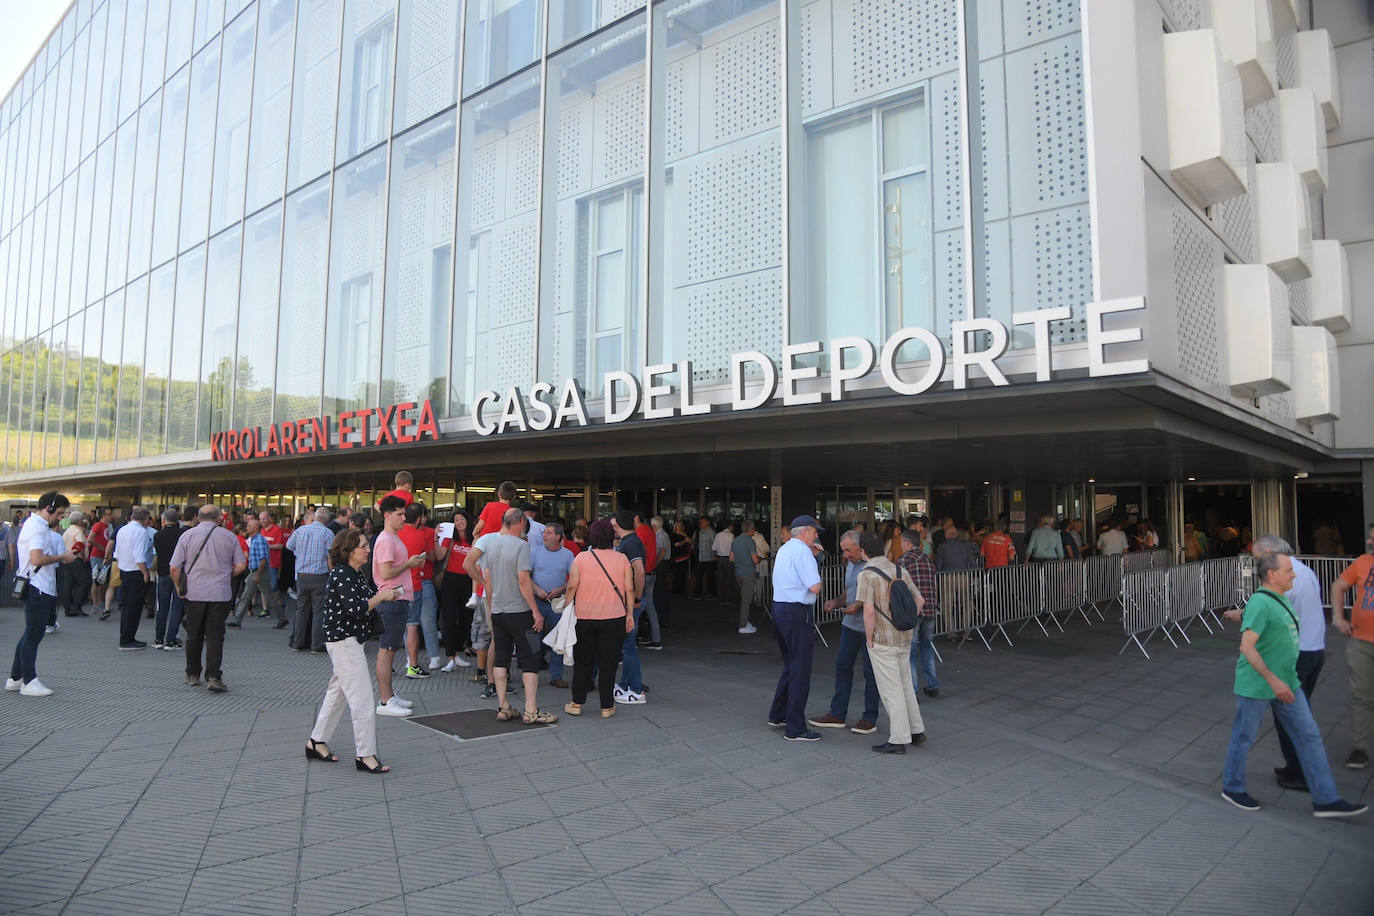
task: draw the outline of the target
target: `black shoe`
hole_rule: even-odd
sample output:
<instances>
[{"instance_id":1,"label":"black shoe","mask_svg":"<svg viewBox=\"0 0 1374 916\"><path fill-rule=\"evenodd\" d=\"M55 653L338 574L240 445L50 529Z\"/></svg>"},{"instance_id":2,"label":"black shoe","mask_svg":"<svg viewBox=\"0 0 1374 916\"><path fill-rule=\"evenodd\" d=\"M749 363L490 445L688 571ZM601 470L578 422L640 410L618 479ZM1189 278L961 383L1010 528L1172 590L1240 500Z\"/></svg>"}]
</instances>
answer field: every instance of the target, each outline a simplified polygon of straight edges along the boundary
<instances>
[{"instance_id":1,"label":"black shoe","mask_svg":"<svg viewBox=\"0 0 1374 916\"><path fill-rule=\"evenodd\" d=\"M270 616L269 612L265 610L258 612L256 616L261 619Z\"/></svg>"},{"instance_id":2,"label":"black shoe","mask_svg":"<svg viewBox=\"0 0 1374 916\"><path fill-rule=\"evenodd\" d=\"M1308 793L1309 789L1304 779L1300 778L1295 779L1284 776L1279 776L1276 780L1279 787L1288 790Z\"/></svg>"},{"instance_id":3,"label":"black shoe","mask_svg":"<svg viewBox=\"0 0 1374 916\"><path fill-rule=\"evenodd\" d=\"M1257 811L1261 809L1261 805L1254 799L1246 793L1234 793L1223 790L1222 794L1223 798L1235 806L1247 811Z\"/></svg>"},{"instance_id":4,"label":"black shoe","mask_svg":"<svg viewBox=\"0 0 1374 916\"><path fill-rule=\"evenodd\" d=\"M924 743L926 739L926 735L923 731L922 733L917 733L912 736L912 746L916 746Z\"/></svg>"},{"instance_id":5,"label":"black shoe","mask_svg":"<svg viewBox=\"0 0 1374 916\"><path fill-rule=\"evenodd\" d=\"M940 693L939 688L925 688L923 692L927 696L933 698L937 698Z\"/></svg>"},{"instance_id":6,"label":"black shoe","mask_svg":"<svg viewBox=\"0 0 1374 916\"><path fill-rule=\"evenodd\" d=\"M241 623L233 621L227 621L225 625L228 628L232 628L237 629L241 628Z\"/></svg>"},{"instance_id":7,"label":"black shoe","mask_svg":"<svg viewBox=\"0 0 1374 916\"><path fill-rule=\"evenodd\" d=\"M881 744L871 747L874 752L886 754L906 754L906 746L889 742L885 742Z\"/></svg>"},{"instance_id":8,"label":"black shoe","mask_svg":"<svg viewBox=\"0 0 1374 916\"><path fill-rule=\"evenodd\" d=\"M147 648L147 643L142 641L135 640L127 642L121 642L118 648L122 651L127 651L138 650Z\"/></svg>"},{"instance_id":9,"label":"black shoe","mask_svg":"<svg viewBox=\"0 0 1374 916\"><path fill-rule=\"evenodd\" d=\"M661 651L663 648L662 642L652 641L646 644L643 644L643 647L650 650Z\"/></svg>"},{"instance_id":10,"label":"black shoe","mask_svg":"<svg viewBox=\"0 0 1374 916\"><path fill-rule=\"evenodd\" d=\"M488 683L483 689L480 696L484 699L491 699L496 697L496 689L494 684Z\"/></svg>"},{"instance_id":11,"label":"black shoe","mask_svg":"<svg viewBox=\"0 0 1374 916\"><path fill-rule=\"evenodd\" d=\"M549 686L563 689L567 689L569 685L563 678L554 678L549 681Z\"/></svg>"},{"instance_id":12,"label":"black shoe","mask_svg":"<svg viewBox=\"0 0 1374 916\"><path fill-rule=\"evenodd\" d=\"M1352 749L1343 766L1348 769L1357 770L1365 769L1368 765L1368 754L1364 749Z\"/></svg>"},{"instance_id":13,"label":"black shoe","mask_svg":"<svg viewBox=\"0 0 1374 916\"><path fill-rule=\"evenodd\" d=\"M1368 806L1361 803L1351 803L1342 799L1338 799L1333 802L1325 804L1313 804L1313 816L1320 818L1335 818L1355 816L1364 813L1368 810Z\"/></svg>"},{"instance_id":14,"label":"black shoe","mask_svg":"<svg viewBox=\"0 0 1374 916\"><path fill-rule=\"evenodd\" d=\"M813 730L809 730L798 735L784 735L785 740L792 741L800 741L809 742L821 740L821 734Z\"/></svg>"},{"instance_id":15,"label":"black shoe","mask_svg":"<svg viewBox=\"0 0 1374 916\"><path fill-rule=\"evenodd\" d=\"M282 629L289 625L289 621L283 620L276 623L273 629Z\"/></svg>"},{"instance_id":16,"label":"black shoe","mask_svg":"<svg viewBox=\"0 0 1374 916\"><path fill-rule=\"evenodd\" d=\"M98 616L98 620L104 621L110 617L111 611L102 611Z\"/></svg>"}]
</instances>

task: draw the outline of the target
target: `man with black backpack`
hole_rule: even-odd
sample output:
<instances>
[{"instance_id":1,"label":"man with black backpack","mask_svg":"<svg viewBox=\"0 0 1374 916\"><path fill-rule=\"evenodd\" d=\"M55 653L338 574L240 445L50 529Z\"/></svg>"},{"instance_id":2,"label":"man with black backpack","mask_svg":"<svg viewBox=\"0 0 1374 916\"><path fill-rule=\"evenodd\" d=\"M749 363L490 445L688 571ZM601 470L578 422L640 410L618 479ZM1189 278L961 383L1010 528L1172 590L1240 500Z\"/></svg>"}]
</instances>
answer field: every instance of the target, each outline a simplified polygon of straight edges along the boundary
<instances>
[{"instance_id":1,"label":"man with black backpack","mask_svg":"<svg viewBox=\"0 0 1374 916\"><path fill-rule=\"evenodd\" d=\"M863 532L859 539L860 550L866 562L859 575L857 600L863 604L863 617L868 650L880 698L889 718L889 739L873 748L876 753L905 754L908 744L921 744L925 739L925 731L911 676L909 660L912 638L924 600L907 573L886 557L881 536L874 532Z\"/></svg>"}]
</instances>

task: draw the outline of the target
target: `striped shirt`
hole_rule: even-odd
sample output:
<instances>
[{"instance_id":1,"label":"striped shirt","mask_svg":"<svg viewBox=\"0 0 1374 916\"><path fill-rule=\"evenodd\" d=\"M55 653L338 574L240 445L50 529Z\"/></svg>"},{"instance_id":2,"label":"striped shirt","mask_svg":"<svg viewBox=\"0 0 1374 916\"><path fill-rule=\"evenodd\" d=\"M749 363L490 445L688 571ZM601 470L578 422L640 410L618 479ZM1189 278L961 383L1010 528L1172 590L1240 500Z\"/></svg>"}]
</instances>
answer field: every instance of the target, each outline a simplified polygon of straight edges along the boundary
<instances>
[{"instance_id":1,"label":"striped shirt","mask_svg":"<svg viewBox=\"0 0 1374 916\"><path fill-rule=\"evenodd\" d=\"M317 520L310 524L302 526L293 532L286 544L286 548L292 552L295 558L295 571L297 575L325 575L329 572L328 555L335 536L334 532Z\"/></svg>"},{"instance_id":2,"label":"striped shirt","mask_svg":"<svg viewBox=\"0 0 1374 916\"><path fill-rule=\"evenodd\" d=\"M248 556L248 567L250 571L257 570L262 563L268 560L270 550L268 542L260 533L252 536L248 541L249 545Z\"/></svg>"},{"instance_id":3,"label":"striped shirt","mask_svg":"<svg viewBox=\"0 0 1374 916\"><path fill-rule=\"evenodd\" d=\"M910 549L903 553L898 562L908 574L924 599L924 603L920 612L921 617L935 617L939 611L939 604L935 580L936 570L933 561L921 551Z\"/></svg>"}]
</instances>

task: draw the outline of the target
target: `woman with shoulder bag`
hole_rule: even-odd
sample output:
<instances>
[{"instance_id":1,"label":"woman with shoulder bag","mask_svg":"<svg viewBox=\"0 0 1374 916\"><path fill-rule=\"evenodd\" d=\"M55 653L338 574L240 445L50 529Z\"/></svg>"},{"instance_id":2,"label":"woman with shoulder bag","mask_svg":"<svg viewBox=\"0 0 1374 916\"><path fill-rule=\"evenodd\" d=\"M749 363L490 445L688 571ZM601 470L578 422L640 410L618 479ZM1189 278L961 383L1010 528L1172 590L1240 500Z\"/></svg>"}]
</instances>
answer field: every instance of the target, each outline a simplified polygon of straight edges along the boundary
<instances>
[{"instance_id":1,"label":"woman with shoulder bag","mask_svg":"<svg viewBox=\"0 0 1374 916\"><path fill-rule=\"evenodd\" d=\"M565 592L565 607L574 607L576 616L576 638L571 701L563 707L568 715L580 715L591 687L593 667L597 672L597 682L602 719L615 715L614 686L621 650L626 636L634 630L634 618L627 613L628 605L627 596L633 595L634 585L633 573L628 558L613 548L615 533L609 519L602 519L592 524L588 537L589 547L574 558Z\"/></svg>"},{"instance_id":2,"label":"woman with shoulder bag","mask_svg":"<svg viewBox=\"0 0 1374 916\"><path fill-rule=\"evenodd\" d=\"M374 774L387 773L391 768L382 764L376 755L375 716L376 699L372 687L371 674L363 646L372 636L376 606L383 600L395 600L397 588L378 592L363 570L370 558L370 548L361 531L352 527L338 534L330 551L332 568L326 583L322 615L323 635L333 670L317 719L306 747L307 759L335 762L339 759L327 745L346 704L350 710L355 738L355 765L358 770Z\"/></svg>"}]
</instances>

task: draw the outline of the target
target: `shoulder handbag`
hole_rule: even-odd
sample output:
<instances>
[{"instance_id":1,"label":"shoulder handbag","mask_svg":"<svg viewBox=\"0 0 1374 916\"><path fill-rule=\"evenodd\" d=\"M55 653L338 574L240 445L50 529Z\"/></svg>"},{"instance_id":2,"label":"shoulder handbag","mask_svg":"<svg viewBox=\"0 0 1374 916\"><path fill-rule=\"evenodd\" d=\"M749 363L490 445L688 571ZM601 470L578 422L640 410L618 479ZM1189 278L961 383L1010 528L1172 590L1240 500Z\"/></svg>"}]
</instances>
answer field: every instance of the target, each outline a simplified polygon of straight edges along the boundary
<instances>
[{"instance_id":1,"label":"shoulder handbag","mask_svg":"<svg viewBox=\"0 0 1374 916\"><path fill-rule=\"evenodd\" d=\"M624 607L628 610L629 607L624 594L619 588L597 555L593 548L588 551L606 576Z\"/></svg>"},{"instance_id":2,"label":"shoulder handbag","mask_svg":"<svg viewBox=\"0 0 1374 916\"><path fill-rule=\"evenodd\" d=\"M212 528L204 539L184 571L177 589L178 596L185 600L189 581L189 576L204 549L215 532Z\"/></svg>"}]
</instances>

